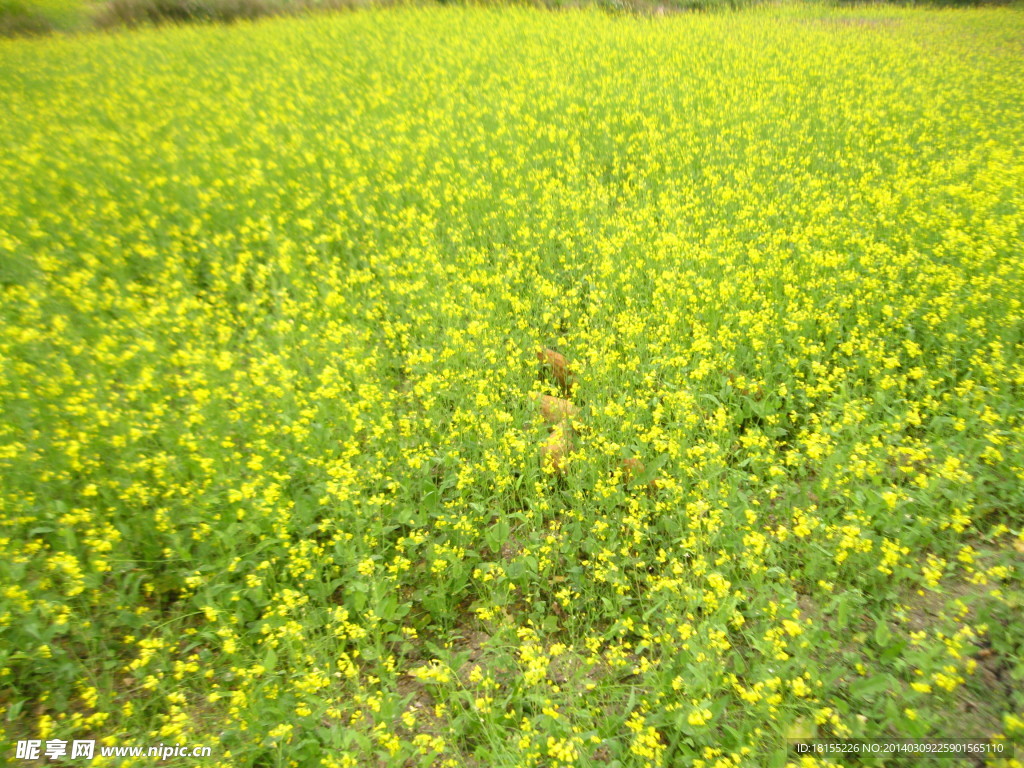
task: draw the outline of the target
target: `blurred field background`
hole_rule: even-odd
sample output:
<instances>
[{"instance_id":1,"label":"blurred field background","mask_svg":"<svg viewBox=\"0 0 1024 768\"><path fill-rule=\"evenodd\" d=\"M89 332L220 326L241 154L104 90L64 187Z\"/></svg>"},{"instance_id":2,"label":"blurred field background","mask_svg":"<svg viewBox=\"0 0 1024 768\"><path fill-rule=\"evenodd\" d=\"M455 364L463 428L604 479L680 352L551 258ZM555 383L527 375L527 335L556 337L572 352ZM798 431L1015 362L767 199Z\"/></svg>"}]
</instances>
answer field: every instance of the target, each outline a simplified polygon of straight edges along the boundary
<instances>
[{"instance_id":1,"label":"blurred field background","mask_svg":"<svg viewBox=\"0 0 1024 768\"><path fill-rule=\"evenodd\" d=\"M0 0L0 36L35 36L59 32L68 33L148 25L194 23L229 23L269 16L296 15L334 11L385 7L404 4L430 3L449 4L450 0ZM779 5L777 0L618 0L516 0L515 5L556 10L588 6L609 12L660 16L681 12L711 12L734 11L762 4ZM1019 6L1021 0L901 0L895 5L938 7ZM506 5L508 0L484 0L477 5ZM835 0L827 5L852 7L853 3Z\"/></svg>"},{"instance_id":2,"label":"blurred field background","mask_svg":"<svg viewBox=\"0 0 1024 768\"><path fill-rule=\"evenodd\" d=\"M433 5L0 41L0 753L13 762L16 740L98 738L105 744L210 745L216 766L761 766L854 764L848 759L796 761L786 738L971 737L1006 745L1023 733L1024 307L1024 15L1018 10L775 5L735 13L665 15ZM152 760L111 759L94 764L151 765Z\"/></svg>"}]
</instances>

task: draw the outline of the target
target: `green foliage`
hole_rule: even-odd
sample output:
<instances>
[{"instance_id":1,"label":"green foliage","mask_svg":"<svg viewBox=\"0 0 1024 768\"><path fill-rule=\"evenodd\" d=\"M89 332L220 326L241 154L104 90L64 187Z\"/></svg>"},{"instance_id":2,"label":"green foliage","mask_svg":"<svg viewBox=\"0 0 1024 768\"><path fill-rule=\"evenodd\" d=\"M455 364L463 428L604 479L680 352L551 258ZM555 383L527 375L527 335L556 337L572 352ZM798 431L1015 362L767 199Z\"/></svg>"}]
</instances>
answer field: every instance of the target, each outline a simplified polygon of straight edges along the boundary
<instances>
[{"instance_id":1,"label":"green foliage","mask_svg":"<svg viewBox=\"0 0 1024 768\"><path fill-rule=\"evenodd\" d=\"M51 20L43 14L21 7L14 3L6 3L0 9L0 36L30 36L48 34L55 28Z\"/></svg>"},{"instance_id":2,"label":"green foliage","mask_svg":"<svg viewBox=\"0 0 1024 768\"><path fill-rule=\"evenodd\" d=\"M999 8L952 13L888 7L785 6L654 19L619 13L431 5L240 24L179 25L48 41L0 40L0 739L84 739L212 746L216 768L453 766L623 768L786 766L786 737L1023 736L1024 572L1024 191L1023 15ZM550 398L570 398L561 467L540 459L550 438Z\"/></svg>"},{"instance_id":3,"label":"green foliage","mask_svg":"<svg viewBox=\"0 0 1024 768\"><path fill-rule=\"evenodd\" d=\"M72 29L80 25L83 18L82 6L78 0L0 0L0 36L32 36L48 34L55 31Z\"/></svg>"},{"instance_id":4,"label":"green foliage","mask_svg":"<svg viewBox=\"0 0 1024 768\"><path fill-rule=\"evenodd\" d=\"M108 0L95 17L95 23L101 28L121 25L134 26L145 23L230 22L242 19L251 19L283 12L283 5L275 0Z\"/></svg>"}]
</instances>

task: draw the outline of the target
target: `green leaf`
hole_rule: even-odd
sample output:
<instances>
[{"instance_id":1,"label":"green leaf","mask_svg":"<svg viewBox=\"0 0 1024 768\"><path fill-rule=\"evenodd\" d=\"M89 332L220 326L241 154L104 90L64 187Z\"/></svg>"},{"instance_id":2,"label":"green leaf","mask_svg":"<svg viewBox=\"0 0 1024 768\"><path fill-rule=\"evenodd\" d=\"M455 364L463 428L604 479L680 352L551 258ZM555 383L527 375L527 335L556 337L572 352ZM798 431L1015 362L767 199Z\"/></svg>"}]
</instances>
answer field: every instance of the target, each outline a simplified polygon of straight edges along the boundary
<instances>
[{"instance_id":1,"label":"green leaf","mask_svg":"<svg viewBox=\"0 0 1024 768\"><path fill-rule=\"evenodd\" d=\"M485 541L492 552L497 554L508 539L509 533L509 522L504 518L500 518L485 531Z\"/></svg>"},{"instance_id":2,"label":"green leaf","mask_svg":"<svg viewBox=\"0 0 1024 768\"><path fill-rule=\"evenodd\" d=\"M872 696L888 689L891 687L891 681L888 675L880 674L858 680L850 684L849 689L851 696L856 698Z\"/></svg>"},{"instance_id":3,"label":"green leaf","mask_svg":"<svg viewBox=\"0 0 1024 768\"><path fill-rule=\"evenodd\" d=\"M880 654L879 659L882 662L888 662L900 657L907 644L906 640L898 640L898 641L890 645Z\"/></svg>"},{"instance_id":4,"label":"green leaf","mask_svg":"<svg viewBox=\"0 0 1024 768\"><path fill-rule=\"evenodd\" d=\"M393 619L397 606L397 600L394 594L389 594L378 602L376 610L377 615L386 620Z\"/></svg>"},{"instance_id":5,"label":"green leaf","mask_svg":"<svg viewBox=\"0 0 1024 768\"><path fill-rule=\"evenodd\" d=\"M881 648L887 647L892 637L892 635L884 619L877 622L874 634L874 639L877 646Z\"/></svg>"},{"instance_id":6,"label":"green leaf","mask_svg":"<svg viewBox=\"0 0 1024 768\"><path fill-rule=\"evenodd\" d=\"M363 591L355 591L351 592L351 601L353 609L358 613L362 612L365 608L367 603L367 595L365 590Z\"/></svg>"},{"instance_id":7,"label":"green leaf","mask_svg":"<svg viewBox=\"0 0 1024 768\"><path fill-rule=\"evenodd\" d=\"M510 580L515 581L522 577L525 571L525 567L521 560L515 559L508 563L505 570Z\"/></svg>"}]
</instances>

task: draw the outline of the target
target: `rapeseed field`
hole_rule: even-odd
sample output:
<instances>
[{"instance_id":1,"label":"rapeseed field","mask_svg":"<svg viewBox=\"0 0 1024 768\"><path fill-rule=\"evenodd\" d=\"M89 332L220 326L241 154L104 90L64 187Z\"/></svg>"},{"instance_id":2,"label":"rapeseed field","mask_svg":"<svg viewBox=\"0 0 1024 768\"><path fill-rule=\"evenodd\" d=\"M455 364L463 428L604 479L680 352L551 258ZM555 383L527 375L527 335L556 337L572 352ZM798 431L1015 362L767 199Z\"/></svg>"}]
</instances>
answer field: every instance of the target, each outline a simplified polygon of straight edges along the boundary
<instances>
[{"instance_id":1,"label":"rapeseed field","mask_svg":"<svg viewBox=\"0 0 1024 768\"><path fill-rule=\"evenodd\" d=\"M778 8L737 14L635 18L598 12L436 7L0 43L0 748L11 765L711 767L861 765L857 755L797 756L787 739L981 739L1004 750L991 765L1022 765L1024 653L1024 11ZM209 746L210 758L109 757L100 750L128 745ZM95 741L94 759L71 758L70 744ZM985 765L964 755L936 765Z\"/></svg>"}]
</instances>

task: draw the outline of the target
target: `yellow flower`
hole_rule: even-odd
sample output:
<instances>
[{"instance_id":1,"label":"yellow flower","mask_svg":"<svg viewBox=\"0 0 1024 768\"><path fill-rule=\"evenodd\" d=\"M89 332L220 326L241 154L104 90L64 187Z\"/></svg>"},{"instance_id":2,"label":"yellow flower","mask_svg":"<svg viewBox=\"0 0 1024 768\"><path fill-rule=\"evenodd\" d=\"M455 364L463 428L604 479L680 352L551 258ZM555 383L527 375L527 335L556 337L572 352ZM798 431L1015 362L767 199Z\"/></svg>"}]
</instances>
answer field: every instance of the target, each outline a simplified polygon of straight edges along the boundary
<instances>
[{"instance_id":1,"label":"yellow flower","mask_svg":"<svg viewBox=\"0 0 1024 768\"><path fill-rule=\"evenodd\" d=\"M690 712L687 718L688 723L692 726L704 726L711 718L711 711L705 708L693 708Z\"/></svg>"}]
</instances>

